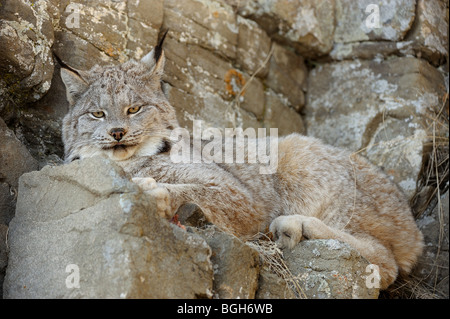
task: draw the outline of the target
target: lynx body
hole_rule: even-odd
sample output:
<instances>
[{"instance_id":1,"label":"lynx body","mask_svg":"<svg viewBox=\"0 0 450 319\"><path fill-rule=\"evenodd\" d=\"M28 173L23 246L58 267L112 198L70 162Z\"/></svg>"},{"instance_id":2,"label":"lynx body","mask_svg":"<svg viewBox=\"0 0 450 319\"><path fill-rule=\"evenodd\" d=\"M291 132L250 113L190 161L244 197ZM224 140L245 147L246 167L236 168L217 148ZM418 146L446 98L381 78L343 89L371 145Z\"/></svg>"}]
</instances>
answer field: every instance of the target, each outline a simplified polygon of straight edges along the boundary
<instances>
[{"instance_id":1,"label":"lynx body","mask_svg":"<svg viewBox=\"0 0 450 319\"><path fill-rule=\"evenodd\" d=\"M381 170L360 156L325 144L315 138L292 134L278 139L277 171L272 174L260 174L260 164L214 163L172 163L169 151L174 143L171 133L178 125L174 110L165 97L160 85L165 59L161 43L140 61L131 60L119 66L95 67L89 71L61 70L71 108L63 121L63 139L66 162L102 154L118 162L143 189L158 197L158 212L165 218L171 218L180 206L187 203L193 203L200 207L209 221L245 240L269 229L274 235L280 246L291 248L303 239L337 239L349 244L380 269L382 290L393 283L399 273L409 273L422 251L423 237L415 223L408 203L401 192ZM245 153L246 160L252 154Z\"/></svg>"}]
</instances>

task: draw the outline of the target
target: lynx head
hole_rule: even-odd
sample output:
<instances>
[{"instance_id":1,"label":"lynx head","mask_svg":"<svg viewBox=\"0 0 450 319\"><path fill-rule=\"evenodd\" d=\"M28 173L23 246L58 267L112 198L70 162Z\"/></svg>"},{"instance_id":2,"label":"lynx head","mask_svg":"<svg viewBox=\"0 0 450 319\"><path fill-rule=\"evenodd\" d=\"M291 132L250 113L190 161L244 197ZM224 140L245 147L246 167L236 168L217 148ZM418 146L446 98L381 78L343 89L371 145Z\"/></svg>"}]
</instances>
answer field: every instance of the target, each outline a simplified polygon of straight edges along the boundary
<instances>
[{"instance_id":1,"label":"lynx head","mask_svg":"<svg viewBox=\"0 0 450 319\"><path fill-rule=\"evenodd\" d=\"M78 71L61 68L61 76L66 88L66 93L70 106L70 110L63 120L63 138L66 162L93 156L103 154L114 160L125 160L133 156L150 156L170 149L170 133L178 124L174 110L165 97L161 89L160 83L165 61L162 45L165 34L159 44L148 54L139 61L131 60L118 66L101 67L97 66L88 71Z\"/></svg>"}]
</instances>

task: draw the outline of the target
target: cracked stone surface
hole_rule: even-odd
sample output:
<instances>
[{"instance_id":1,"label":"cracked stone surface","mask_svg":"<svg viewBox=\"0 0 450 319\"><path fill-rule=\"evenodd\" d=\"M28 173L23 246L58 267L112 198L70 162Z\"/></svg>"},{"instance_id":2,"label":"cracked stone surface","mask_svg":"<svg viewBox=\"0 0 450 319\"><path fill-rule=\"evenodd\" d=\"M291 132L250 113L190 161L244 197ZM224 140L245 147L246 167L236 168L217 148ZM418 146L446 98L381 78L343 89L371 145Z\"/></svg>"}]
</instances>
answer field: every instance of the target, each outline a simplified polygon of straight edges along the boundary
<instances>
[{"instance_id":1,"label":"cracked stone surface","mask_svg":"<svg viewBox=\"0 0 450 319\"><path fill-rule=\"evenodd\" d=\"M210 260L211 250L201 237L186 232L170 224L156 215L154 199L143 194L124 174L116 164L108 160L94 158L82 162L77 161L65 166L55 167L47 166L39 172L24 174L20 180L18 205L15 216L9 226L9 259L4 286L4 298L182 298L211 297L213 280Z\"/></svg>"}]
</instances>

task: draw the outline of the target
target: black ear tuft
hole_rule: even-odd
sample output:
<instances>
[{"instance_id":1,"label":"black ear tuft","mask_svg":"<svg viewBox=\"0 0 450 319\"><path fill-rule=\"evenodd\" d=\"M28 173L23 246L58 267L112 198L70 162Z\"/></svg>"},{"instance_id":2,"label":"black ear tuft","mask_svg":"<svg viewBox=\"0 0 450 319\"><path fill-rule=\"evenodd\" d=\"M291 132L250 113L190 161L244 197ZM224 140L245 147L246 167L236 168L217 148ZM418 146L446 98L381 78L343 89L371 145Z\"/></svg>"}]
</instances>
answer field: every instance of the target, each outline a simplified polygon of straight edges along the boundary
<instances>
[{"instance_id":1,"label":"black ear tuft","mask_svg":"<svg viewBox=\"0 0 450 319\"><path fill-rule=\"evenodd\" d=\"M166 36L169 30L168 28L163 34L160 39L157 45L154 50L154 56L155 62L156 64L159 60L161 56L162 52L162 47Z\"/></svg>"},{"instance_id":2,"label":"black ear tuft","mask_svg":"<svg viewBox=\"0 0 450 319\"><path fill-rule=\"evenodd\" d=\"M73 72L79 76L81 77L79 71L71 67L65 63L53 52L53 56L54 56L61 68L64 68L69 70Z\"/></svg>"}]
</instances>

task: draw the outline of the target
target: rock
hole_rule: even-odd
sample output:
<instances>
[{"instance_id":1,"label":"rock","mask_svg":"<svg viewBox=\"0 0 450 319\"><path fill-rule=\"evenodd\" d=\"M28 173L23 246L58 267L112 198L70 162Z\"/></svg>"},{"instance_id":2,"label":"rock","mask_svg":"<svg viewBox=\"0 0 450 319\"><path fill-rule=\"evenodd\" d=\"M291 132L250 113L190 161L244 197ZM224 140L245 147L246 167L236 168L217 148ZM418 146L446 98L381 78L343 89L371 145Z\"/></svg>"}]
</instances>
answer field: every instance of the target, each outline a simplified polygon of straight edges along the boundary
<instances>
[{"instance_id":1,"label":"rock","mask_svg":"<svg viewBox=\"0 0 450 319\"><path fill-rule=\"evenodd\" d=\"M139 60L153 48L157 41L158 37L158 32L161 28L163 23L164 7L164 0L153 0L147 1L133 0L131 1L126 1L128 21L128 27L129 31L127 35L128 42L126 47L128 56L135 59Z\"/></svg>"},{"instance_id":2,"label":"rock","mask_svg":"<svg viewBox=\"0 0 450 319\"><path fill-rule=\"evenodd\" d=\"M280 280L273 277L267 270L260 276L260 260L258 251L236 238L210 226L205 229L188 228L187 232L156 215L154 197L145 194L128 178L117 164L105 158L92 158L60 166L47 166L38 172L25 173L20 179L19 194L16 214L9 226L9 261L4 282L4 298L229 298L280 297L283 290L283 296L293 297ZM373 296L359 285L364 278L360 268L366 265L358 254L345 245L335 241L307 241L291 252L285 252L286 265L309 288L311 297L354 297L367 298ZM311 286L319 282L329 288L324 293L316 289L311 291ZM301 275L296 271L301 268L308 275Z\"/></svg>"},{"instance_id":3,"label":"rock","mask_svg":"<svg viewBox=\"0 0 450 319\"><path fill-rule=\"evenodd\" d=\"M124 63L127 40L128 17L126 13L126 3L123 1L108 1L103 5L98 5L88 0L80 1L73 5L69 0L65 0L60 2L60 9L61 15L60 26L82 39L86 41L109 56ZM112 24L115 28L111 28Z\"/></svg>"},{"instance_id":4,"label":"rock","mask_svg":"<svg viewBox=\"0 0 450 319\"><path fill-rule=\"evenodd\" d=\"M403 190L411 198L416 190L416 184L422 165L424 146L430 135L426 128L430 125L428 121L441 107L442 98L445 94L444 81L442 75L425 61L413 58L393 58L385 61L376 60L368 61L346 61L321 65L312 71L309 78L307 104L304 111L308 134L322 139L329 144L347 148L353 151L359 151L375 164L381 166Z\"/></svg>"},{"instance_id":5,"label":"rock","mask_svg":"<svg viewBox=\"0 0 450 319\"><path fill-rule=\"evenodd\" d=\"M39 163L39 168L43 168L46 165L51 163L56 164L61 164L64 157L64 149L61 137L62 127L62 119L69 110L69 104L66 98L66 89L61 79L60 70L60 66L57 64L52 80L52 84L48 93L41 99L31 105L27 104L22 111L15 129L18 138L25 144L32 155Z\"/></svg>"},{"instance_id":6,"label":"rock","mask_svg":"<svg viewBox=\"0 0 450 319\"><path fill-rule=\"evenodd\" d=\"M17 189L4 182L0 182L0 225L7 225L14 215L16 201Z\"/></svg>"},{"instance_id":7,"label":"rock","mask_svg":"<svg viewBox=\"0 0 450 319\"><path fill-rule=\"evenodd\" d=\"M14 215L15 201L17 194L19 178L23 173L35 170L39 167L34 159L30 154L27 149L16 137L12 130L8 128L0 117L0 138L2 145L0 149L0 208L0 224L8 224Z\"/></svg>"},{"instance_id":8,"label":"rock","mask_svg":"<svg viewBox=\"0 0 450 319\"><path fill-rule=\"evenodd\" d=\"M399 41L403 39L405 35L409 30L415 18L415 0L396 0L383 3L377 4L370 0L355 1L349 0L336 0L336 28L334 34L334 43L348 43L360 41L386 40L391 41Z\"/></svg>"},{"instance_id":9,"label":"rock","mask_svg":"<svg viewBox=\"0 0 450 319\"><path fill-rule=\"evenodd\" d=\"M246 244L259 252L261 263L259 281L256 296L257 299L292 299L304 297L298 289L298 287L292 279L292 276L283 259L282 252L278 247L276 243L265 238L253 241L248 241Z\"/></svg>"},{"instance_id":10,"label":"rock","mask_svg":"<svg viewBox=\"0 0 450 319\"><path fill-rule=\"evenodd\" d=\"M448 4L446 5L443 1L437 0L417 0L417 14L414 25L407 37L406 40L411 42L412 51L418 56L426 59L435 65L439 65L445 63L446 59L448 62L448 25L449 21Z\"/></svg>"},{"instance_id":11,"label":"rock","mask_svg":"<svg viewBox=\"0 0 450 319\"><path fill-rule=\"evenodd\" d=\"M155 44L158 37L158 31L162 25L163 9L163 1L157 0L142 2L136 0L130 1L107 1L98 6L94 2L87 0L80 1L73 3L67 0L60 3L61 17L60 26L76 36L86 41L102 52L106 55L122 63L129 59L129 57L140 59L144 54L148 53Z\"/></svg>"},{"instance_id":12,"label":"rock","mask_svg":"<svg viewBox=\"0 0 450 319\"><path fill-rule=\"evenodd\" d=\"M235 13L229 5L221 1L191 0L180 1L172 0L168 0L164 2L164 28L170 29L173 37L186 44L195 44L215 52L220 55L232 59L236 58L236 48L238 40L238 27Z\"/></svg>"},{"instance_id":13,"label":"rock","mask_svg":"<svg viewBox=\"0 0 450 319\"><path fill-rule=\"evenodd\" d=\"M374 271L367 271L369 263L355 250L345 243L330 239L328 240L306 240L301 242L291 250L284 250L283 254L286 265L291 271L292 275L302 288L303 293L310 299L376 299L380 290L372 286L373 282L370 276Z\"/></svg>"},{"instance_id":14,"label":"rock","mask_svg":"<svg viewBox=\"0 0 450 319\"><path fill-rule=\"evenodd\" d=\"M306 132L305 126L302 117L292 108L288 106L289 103L279 95L274 93L271 89L265 91L266 103L265 118L264 123L267 128L278 128L278 135L280 136L287 135L294 132L299 133L305 134Z\"/></svg>"},{"instance_id":15,"label":"rock","mask_svg":"<svg viewBox=\"0 0 450 319\"><path fill-rule=\"evenodd\" d=\"M3 285L5 274L6 269L8 262L8 258L7 251L8 249L7 244L7 240L8 228L5 224L0 224L0 299L3 299Z\"/></svg>"},{"instance_id":16,"label":"rock","mask_svg":"<svg viewBox=\"0 0 450 319\"><path fill-rule=\"evenodd\" d=\"M211 251L205 241L195 234L190 234L160 218L156 215L154 198L143 194L115 163L101 158L92 158L57 167L47 166L40 171L24 174L20 180L18 204L15 218L10 222L9 237L9 261L4 284L4 297L9 298L181 298L212 297L213 269L210 261Z\"/></svg>"},{"instance_id":17,"label":"rock","mask_svg":"<svg viewBox=\"0 0 450 319\"><path fill-rule=\"evenodd\" d=\"M54 50L58 57L65 63L77 69L88 70L96 64L103 65L108 64L121 63L131 58L140 59L155 46L158 38L158 33L162 25L163 15L163 0L140 1L136 0L128 1L123 0L115 1L109 0L97 5L95 1L83 0L75 3L65 0L59 4L61 20L55 34L56 39Z\"/></svg>"},{"instance_id":18,"label":"rock","mask_svg":"<svg viewBox=\"0 0 450 319\"><path fill-rule=\"evenodd\" d=\"M243 78L244 83L248 84L244 91L242 93L239 99L239 107L241 107L245 110L252 114L258 119L262 119L264 115L264 103L265 105L264 87L263 83L256 77L252 78L247 74L238 71L231 73L231 89L226 85L228 93L235 97L239 95L236 89L234 88L233 83L236 79L235 74ZM231 72L229 70L227 75L226 73L226 84L228 84L227 80L227 76ZM239 89L244 88L239 85Z\"/></svg>"},{"instance_id":19,"label":"rock","mask_svg":"<svg viewBox=\"0 0 450 319\"><path fill-rule=\"evenodd\" d=\"M362 59L369 60L386 58L390 56L408 56L412 55L410 48L411 41L401 41L397 42L383 41L364 41L362 42L336 43L329 55L331 59L340 61L345 60Z\"/></svg>"},{"instance_id":20,"label":"rock","mask_svg":"<svg viewBox=\"0 0 450 319\"><path fill-rule=\"evenodd\" d=\"M0 153L0 238L0 296L2 295L3 287L2 283L8 260L7 255L6 236L9 223L14 216L18 191L19 177L24 173L37 169L38 164L30 154L27 149L16 137L12 130L9 129L0 117L0 138L1 142Z\"/></svg>"},{"instance_id":21,"label":"rock","mask_svg":"<svg viewBox=\"0 0 450 319\"><path fill-rule=\"evenodd\" d=\"M53 22L55 7L52 0L36 0L31 7L26 1L0 1L0 40L2 44L0 48L0 115L6 107L6 113L11 111L12 105L17 105L38 100L49 90L54 67L52 55L50 49L54 41Z\"/></svg>"},{"instance_id":22,"label":"rock","mask_svg":"<svg viewBox=\"0 0 450 319\"><path fill-rule=\"evenodd\" d=\"M203 120L206 126L219 128L230 127L237 127L242 125L237 118L246 117L234 106L236 97L245 84L251 79L249 75L234 68L231 64L215 54L196 45L185 44L173 39L170 30L166 42L166 73L163 79L171 86L165 86L165 92L170 102L176 109L180 125L192 129L192 120ZM264 87L260 79L253 78L241 96L239 105L242 110L255 115L256 119L262 119L264 111Z\"/></svg>"},{"instance_id":23,"label":"rock","mask_svg":"<svg viewBox=\"0 0 450 319\"><path fill-rule=\"evenodd\" d=\"M210 116L207 110L223 113L228 106L225 100L230 100L232 96L229 93L226 88L225 76L229 70L233 70L232 65L209 51L195 45L185 44L178 41L172 38L172 33L170 30L165 43L165 50L167 58L164 80L174 87L192 96L197 101L197 105L181 104L174 103L174 107L181 113L185 111L192 115L204 113L201 117L206 120L217 121L224 116ZM200 106L203 105L204 111Z\"/></svg>"},{"instance_id":24,"label":"rock","mask_svg":"<svg viewBox=\"0 0 450 319\"><path fill-rule=\"evenodd\" d=\"M268 64L263 65L270 52L271 45L271 41L266 32L259 27L258 24L251 20L238 16L237 20L239 28L237 50L237 62L244 70L250 74L254 74L261 66L262 68L257 75L259 77L265 77L268 72Z\"/></svg>"},{"instance_id":25,"label":"rock","mask_svg":"<svg viewBox=\"0 0 450 319\"><path fill-rule=\"evenodd\" d=\"M237 7L239 14L247 18L254 20L272 37L282 42L287 42L293 45L299 53L305 54L306 56L323 55L327 53L331 50L333 43L335 1L320 1L302 0L298 2L285 0L265 0L231 1L227 0L227 2Z\"/></svg>"},{"instance_id":26,"label":"rock","mask_svg":"<svg viewBox=\"0 0 450 319\"><path fill-rule=\"evenodd\" d=\"M285 280L276 274L267 266L263 266L260 271L259 283L258 290L256 296L257 299L295 299L296 297L294 293Z\"/></svg>"},{"instance_id":27,"label":"rock","mask_svg":"<svg viewBox=\"0 0 450 319\"><path fill-rule=\"evenodd\" d=\"M182 225L186 226L190 226L196 228L203 228L208 225L212 225L207 219L203 212L197 205L188 203L181 206L177 211L178 220Z\"/></svg>"},{"instance_id":28,"label":"rock","mask_svg":"<svg viewBox=\"0 0 450 319\"><path fill-rule=\"evenodd\" d=\"M55 43L53 49L54 53L66 64L73 68L80 70L87 70L98 64L99 65L113 65L119 63L114 58L107 55L92 44L76 35L66 31L55 31Z\"/></svg>"},{"instance_id":29,"label":"rock","mask_svg":"<svg viewBox=\"0 0 450 319\"><path fill-rule=\"evenodd\" d=\"M212 250L211 260L214 270L214 290L215 294L214 298L227 299L254 299L258 285L259 269L259 253L237 238L218 230L213 226L206 229L195 231L205 239Z\"/></svg>"},{"instance_id":30,"label":"rock","mask_svg":"<svg viewBox=\"0 0 450 319\"><path fill-rule=\"evenodd\" d=\"M234 120L235 114L229 103L226 102L216 95L212 93L205 94L204 98L200 98L196 95L187 93L183 90L173 87L168 84L165 87L166 95L171 105L173 105L177 112L177 118L181 127L188 129L192 134L195 119L202 122L202 128L211 127L223 128L226 127L234 127L236 121Z\"/></svg>"},{"instance_id":31,"label":"rock","mask_svg":"<svg viewBox=\"0 0 450 319\"><path fill-rule=\"evenodd\" d=\"M306 88L307 69L304 63L304 59L293 52L286 49L281 46L274 43L274 48L273 55L270 60L270 69L265 84L276 92L286 97L290 104L296 111L300 111L305 102L304 91Z\"/></svg>"},{"instance_id":32,"label":"rock","mask_svg":"<svg viewBox=\"0 0 450 319\"><path fill-rule=\"evenodd\" d=\"M425 59L435 66L443 65L446 61L448 56L448 9L445 3L439 0L425 1L419 0L415 6L415 1L395 1L388 5L380 5L380 28L373 28L370 32L361 18L367 19L369 14L365 14L364 6L371 5L370 1L339 1L338 19L343 20L338 23L335 35L335 43L330 55L331 59L340 60L358 58L362 59L385 58L395 55L400 56L414 56ZM350 19L344 16L350 14L354 18ZM395 11L395 17L389 18ZM388 40L394 36L394 41Z\"/></svg>"}]
</instances>

